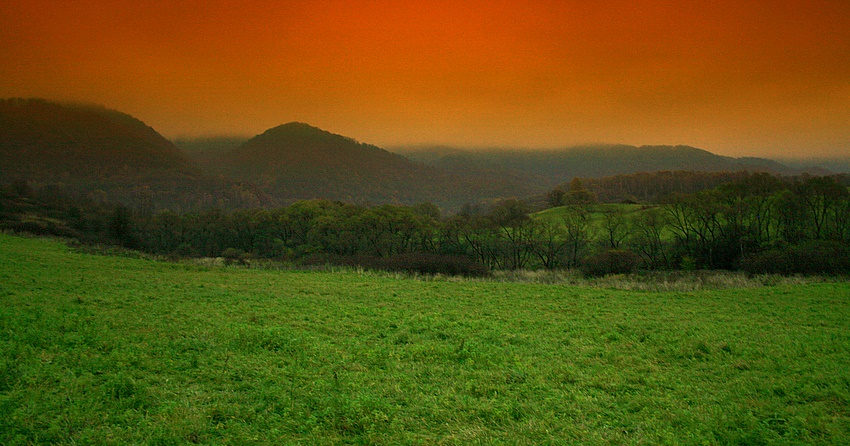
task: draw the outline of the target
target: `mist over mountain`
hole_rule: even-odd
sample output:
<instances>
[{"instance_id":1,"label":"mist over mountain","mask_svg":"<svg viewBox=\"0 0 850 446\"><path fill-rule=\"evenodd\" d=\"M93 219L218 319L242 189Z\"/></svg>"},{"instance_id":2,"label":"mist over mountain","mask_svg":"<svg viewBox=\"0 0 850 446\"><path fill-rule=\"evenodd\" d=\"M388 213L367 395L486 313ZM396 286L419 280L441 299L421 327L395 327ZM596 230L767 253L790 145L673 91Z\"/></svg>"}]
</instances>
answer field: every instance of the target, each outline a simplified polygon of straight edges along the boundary
<instances>
[{"instance_id":1,"label":"mist over mountain","mask_svg":"<svg viewBox=\"0 0 850 446\"><path fill-rule=\"evenodd\" d=\"M205 169L215 170L219 168L223 156L229 152L245 143L251 137L241 136L207 136L193 138L187 137L175 138L173 141L174 145L190 160Z\"/></svg>"},{"instance_id":2,"label":"mist over mountain","mask_svg":"<svg viewBox=\"0 0 850 446\"><path fill-rule=\"evenodd\" d=\"M777 174L790 175L799 174L801 169L793 168L772 160L752 157L736 158L717 155L701 149L687 146L647 146L613 145L593 145L554 149L490 149L466 150L440 146L431 148L399 149L400 153L435 167L455 172L482 172L518 176L529 182L546 186L567 182L574 177L595 178L640 172L677 171L717 172L726 171L763 171Z\"/></svg>"},{"instance_id":3,"label":"mist over mountain","mask_svg":"<svg viewBox=\"0 0 850 446\"><path fill-rule=\"evenodd\" d=\"M846 157L809 158L785 158L781 159L782 164L786 165L793 168L823 175L831 173L850 173L850 153Z\"/></svg>"},{"instance_id":4,"label":"mist over mountain","mask_svg":"<svg viewBox=\"0 0 850 446\"><path fill-rule=\"evenodd\" d=\"M496 181L475 175L466 176L411 160L401 155L302 123L293 122L270 129L222 156L223 172L231 177L256 183L266 192L286 202L302 199L323 198L359 203L391 203L412 204L427 201L449 208L456 208L465 202L502 196L506 194L532 192L520 181L500 178Z\"/></svg>"}]
</instances>

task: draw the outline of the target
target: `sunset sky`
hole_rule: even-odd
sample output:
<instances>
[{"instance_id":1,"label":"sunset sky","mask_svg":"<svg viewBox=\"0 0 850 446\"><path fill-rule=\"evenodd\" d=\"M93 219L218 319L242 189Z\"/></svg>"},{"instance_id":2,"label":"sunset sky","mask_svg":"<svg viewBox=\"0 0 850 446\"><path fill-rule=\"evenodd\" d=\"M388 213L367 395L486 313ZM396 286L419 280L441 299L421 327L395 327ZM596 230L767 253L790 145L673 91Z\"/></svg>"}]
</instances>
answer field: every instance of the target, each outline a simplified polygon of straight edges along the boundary
<instances>
[{"instance_id":1,"label":"sunset sky","mask_svg":"<svg viewBox=\"0 0 850 446\"><path fill-rule=\"evenodd\" d=\"M125 0L53 1L0 1L0 97L34 97L96 103L132 114L168 137L226 134L252 135L288 121L301 121L381 147L431 143L465 146L556 147L583 143L684 144L731 156L830 156L850 154L850 0L691 1L638 0L486 1L195 1Z\"/></svg>"}]
</instances>

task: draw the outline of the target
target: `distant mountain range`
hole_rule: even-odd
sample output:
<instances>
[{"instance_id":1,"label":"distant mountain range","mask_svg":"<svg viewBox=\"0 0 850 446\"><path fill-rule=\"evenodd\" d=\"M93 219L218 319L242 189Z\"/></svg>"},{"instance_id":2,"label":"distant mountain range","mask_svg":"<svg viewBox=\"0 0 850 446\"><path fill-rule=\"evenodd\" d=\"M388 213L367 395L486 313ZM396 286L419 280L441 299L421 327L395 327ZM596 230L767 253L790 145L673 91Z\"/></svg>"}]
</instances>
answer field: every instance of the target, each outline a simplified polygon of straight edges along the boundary
<instances>
[{"instance_id":1,"label":"distant mountain range","mask_svg":"<svg viewBox=\"0 0 850 446\"><path fill-rule=\"evenodd\" d=\"M231 137L182 140L177 142L197 165L205 169L208 174L254 183L284 204L303 199L323 198L361 204L399 203L404 204L431 202L451 211L465 203L508 196L537 194L542 190L539 184L528 184L525 179L501 175L489 177L482 175L466 176L411 160L401 155L299 122L292 122L268 130L250 139L241 141Z\"/></svg>"},{"instance_id":2,"label":"distant mountain range","mask_svg":"<svg viewBox=\"0 0 850 446\"><path fill-rule=\"evenodd\" d=\"M183 210L204 207L242 207L283 205L300 199L323 198L364 204L433 202L447 210L455 210L465 203L507 197L526 197L540 194L575 177L599 177L644 171L677 170L710 171L765 171L788 175L801 171L768 159L722 157L694 147L601 145L552 150L496 150L470 151L444 147L422 148L395 153L305 124L294 122L275 127L250 139L227 137L176 140L176 145L136 118L120 112L96 106L64 104L37 99L0 99L0 183L22 178L41 185L58 183L90 193L100 191L111 199L137 206Z\"/></svg>"},{"instance_id":3,"label":"distant mountain range","mask_svg":"<svg viewBox=\"0 0 850 446\"><path fill-rule=\"evenodd\" d=\"M830 174L827 170L820 168L792 168L772 160L752 157L734 158L717 155L701 149L687 146L659 146L593 145L571 147L559 149L518 150L514 149L467 150L455 149L443 146L401 150L407 157L453 172L473 173L485 171L525 176L528 180L552 185L567 182L574 177L595 178L640 172L671 171L699 171L710 172L733 171L764 171L782 175L796 175L806 171L813 174Z\"/></svg>"}]
</instances>

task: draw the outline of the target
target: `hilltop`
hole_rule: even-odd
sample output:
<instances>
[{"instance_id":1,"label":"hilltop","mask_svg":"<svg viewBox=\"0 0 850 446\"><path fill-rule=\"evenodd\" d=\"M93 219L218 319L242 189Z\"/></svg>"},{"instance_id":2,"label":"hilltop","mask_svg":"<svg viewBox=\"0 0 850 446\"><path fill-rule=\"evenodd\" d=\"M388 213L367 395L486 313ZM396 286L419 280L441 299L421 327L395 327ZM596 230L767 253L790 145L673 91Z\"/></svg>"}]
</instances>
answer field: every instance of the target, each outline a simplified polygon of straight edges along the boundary
<instances>
[{"instance_id":1,"label":"hilltop","mask_svg":"<svg viewBox=\"0 0 850 446\"><path fill-rule=\"evenodd\" d=\"M485 198L496 198L505 193L510 194L503 184L472 176L458 175L443 169L411 160L401 155L299 122L291 122L270 129L221 156L221 168L217 171L233 178L256 183L266 192L285 202L302 199L323 198L358 203L392 203L411 204L428 201L444 207L455 208L468 201L475 201ZM509 185L515 191L526 191L519 182Z\"/></svg>"},{"instance_id":2,"label":"hilltop","mask_svg":"<svg viewBox=\"0 0 850 446\"><path fill-rule=\"evenodd\" d=\"M258 206L272 201L248 184L235 184L230 181L207 176L170 141L140 120L127 114L95 105L67 104L38 99L0 99L0 181L5 182L24 180L35 186L53 186L69 192L89 195L96 199L120 203L142 209L168 209L182 210L201 207Z\"/></svg>"},{"instance_id":3,"label":"hilltop","mask_svg":"<svg viewBox=\"0 0 850 446\"><path fill-rule=\"evenodd\" d=\"M138 119L117 111L90 105L63 104L37 99L0 99L0 156L3 160L0 171L3 176L35 177L54 177L72 179L106 179L128 174L135 175L169 170L194 173L190 163L174 144Z\"/></svg>"},{"instance_id":4,"label":"hilltop","mask_svg":"<svg viewBox=\"0 0 850 446\"><path fill-rule=\"evenodd\" d=\"M257 183L266 191L284 201L303 199L324 198L355 202L398 202L428 201L436 199L436 195L428 193L428 189L438 186L439 176L436 170L410 161L402 156L391 153L372 145L360 143L350 138L328 132L303 123L293 122L272 128L250 139L238 147L222 155L222 173L234 178Z\"/></svg>"},{"instance_id":5,"label":"hilltop","mask_svg":"<svg viewBox=\"0 0 850 446\"><path fill-rule=\"evenodd\" d=\"M233 163L228 169L239 176L252 175L263 175L281 169L295 168L317 170L355 171L365 169L382 169L388 171L401 170L412 171L418 166L400 155L394 154L372 145L357 142L353 139L339 135L299 122L292 122L269 129L250 139L235 149L226 154L226 158Z\"/></svg>"}]
</instances>

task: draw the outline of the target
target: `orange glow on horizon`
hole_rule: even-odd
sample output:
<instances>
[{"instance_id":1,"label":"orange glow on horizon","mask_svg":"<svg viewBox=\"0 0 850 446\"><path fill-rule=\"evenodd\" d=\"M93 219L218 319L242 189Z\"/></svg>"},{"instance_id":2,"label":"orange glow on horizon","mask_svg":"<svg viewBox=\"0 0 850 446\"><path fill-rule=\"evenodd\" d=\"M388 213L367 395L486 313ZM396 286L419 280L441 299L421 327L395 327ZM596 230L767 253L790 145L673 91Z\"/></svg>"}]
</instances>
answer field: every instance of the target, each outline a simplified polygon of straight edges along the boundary
<instances>
[{"instance_id":1,"label":"orange glow on horizon","mask_svg":"<svg viewBox=\"0 0 850 446\"><path fill-rule=\"evenodd\" d=\"M705 4L659 0L627 1L385 1L103 1L77 2L39 0L0 3L0 97L18 96L94 102L133 114L167 136L233 133L251 135L293 119L382 146L428 143L545 147L591 142L642 144L689 144L726 155L846 155L850 148L850 2L824 0L754 2L717 1Z\"/></svg>"}]
</instances>

